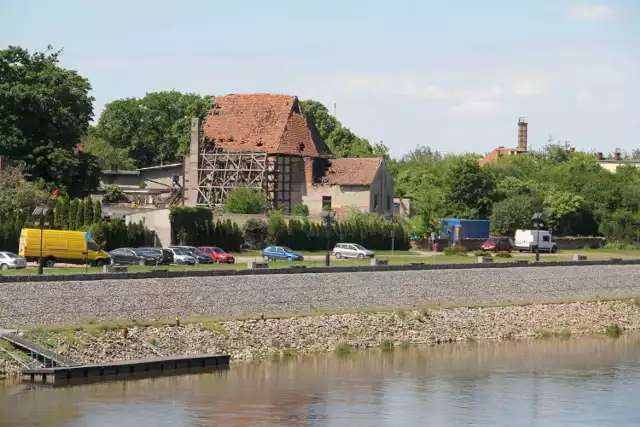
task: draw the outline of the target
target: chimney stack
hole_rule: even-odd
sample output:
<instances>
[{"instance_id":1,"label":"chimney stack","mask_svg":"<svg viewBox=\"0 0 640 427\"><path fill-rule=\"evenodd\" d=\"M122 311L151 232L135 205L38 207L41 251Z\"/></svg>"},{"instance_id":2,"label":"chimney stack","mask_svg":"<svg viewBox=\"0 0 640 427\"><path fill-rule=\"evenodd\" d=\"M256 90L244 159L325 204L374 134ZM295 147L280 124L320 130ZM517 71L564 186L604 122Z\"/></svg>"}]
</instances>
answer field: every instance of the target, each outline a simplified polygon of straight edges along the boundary
<instances>
[{"instance_id":1,"label":"chimney stack","mask_svg":"<svg viewBox=\"0 0 640 427\"><path fill-rule=\"evenodd\" d=\"M519 117L518 122L518 137L517 152L522 153L527 152L528 148L528 124L525 117Z\"/></svg>"}]
</instances>

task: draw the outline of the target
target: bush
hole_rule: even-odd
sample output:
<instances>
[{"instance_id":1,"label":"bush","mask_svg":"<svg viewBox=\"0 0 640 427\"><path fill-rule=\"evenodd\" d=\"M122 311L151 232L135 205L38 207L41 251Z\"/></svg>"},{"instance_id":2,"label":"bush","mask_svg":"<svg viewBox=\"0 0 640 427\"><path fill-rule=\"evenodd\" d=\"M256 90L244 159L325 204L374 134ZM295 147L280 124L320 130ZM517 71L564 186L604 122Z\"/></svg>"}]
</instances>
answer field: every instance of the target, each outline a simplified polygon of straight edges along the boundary
<instances>
[{"instance_id":1,"label":"bush","mask_svg":"<svg viewBox=\"0 0 640 427\"><path fill-rule=\"evenodd\" d=\"M450 256L467 256L467 249L462 245L453 245L453 246L445 248L444 251L445 255Z\"/></svg>"},{"instance_id":2,"label":"bush","mask_svg":"<svg viewBox=\"0 0 640 427\"><path fill-rule=\"evenodd\" d=\"M496 259L497 258L511 258L514 256L510 253L506 252L499 252L495 254Z\"/></svg>"},{"instance_id":3,"label":"bush","mask_svg":"<svg viewBox=\"0 0 640 427\"><path fill-rule=\"evenodd\" d=\"M255 219L249 219L244 226L244 237L247 244L251 249L258 248L262 248L267 234L267 225L263 221Z\"/></svg>"},{"instance_id":4,"label":"bush","mask_svg":"<svg viewBox=\"0 0 640 427\"><path fill-rule=\"evenodd\" d=\"M105 203L117 203L126 200L126 196L119 186L115 185L106 185L102 187L103 195L103 199Z\"/></svg>"},{"instance_id":5,"label":"bush","mask_svg":"<svg viewBox=\"0 0 640 427\"><path fill-rule=\"evenodd\" d=\"M474 256L479 257L491 257L492 255L490 252L486 251L475 251L474 254Z\"/></svg>"},{"instance_id":6,"label":"bush","mask_svg":"<svg viewBox=\"0 0 640 427\"><path fill-rule=\"evenodd\" d=\"M309 209L307 205L301 204L296 204L292 209L291 214L295 216L299 216L308 217L309 215Z\"/></svg>"},{"instance_id":7,"label":"bush","mask_svg":"<svg viewBox=\"0 0 640 427\"><path fill-rule=\"evenodd\" d=\"M268 207L267 199L264 192L252 188L244 187L233 189L228 195L224 204L224 210L231 213L250 214L260 214L265 212Z\"/></svg>"}]
</instances>

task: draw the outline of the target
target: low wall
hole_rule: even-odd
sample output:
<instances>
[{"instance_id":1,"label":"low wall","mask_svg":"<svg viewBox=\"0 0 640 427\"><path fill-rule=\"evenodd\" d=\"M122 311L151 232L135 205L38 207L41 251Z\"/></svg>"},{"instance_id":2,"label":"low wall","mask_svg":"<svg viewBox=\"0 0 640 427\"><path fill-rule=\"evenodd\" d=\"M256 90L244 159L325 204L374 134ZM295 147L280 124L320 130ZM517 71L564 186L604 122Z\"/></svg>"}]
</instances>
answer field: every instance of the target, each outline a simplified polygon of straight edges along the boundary
<instances>
[{"instance_id":1,"label":"low wall","mask_svg":"<svg viewBox=\"0 0 640 427\"><path fill-rule=\"evenodd\" d=\"M598 237L556 237L556 243L559 250L576 250L588 248L595 249L602 248L606 243L606 239Z\"/></svg>"},{"instance_id":2,"label":"low wall","mask_svg":"<svg viewBox=\"0 0 640 427\"><path fill-rule=\"evenodd\" d=\"M640 295L640 267L638 263L607 264L594 262L578 265L570 263L550 266L494 267L473 268L456 266L435 269L388 269L354 270L350 272L317 274L298 271L294 274L273 271L262 274L205 274L189 277L144 278L134 279L129 275L102 280L55 281L0 283L0 329L23 325L84 323L120 319L146 320L198 316L211 317L303 312L324 309L357 309L371 307L392 307L431 304L470 304L524 300L545 300Z\"/></svg>"}]
</instances>

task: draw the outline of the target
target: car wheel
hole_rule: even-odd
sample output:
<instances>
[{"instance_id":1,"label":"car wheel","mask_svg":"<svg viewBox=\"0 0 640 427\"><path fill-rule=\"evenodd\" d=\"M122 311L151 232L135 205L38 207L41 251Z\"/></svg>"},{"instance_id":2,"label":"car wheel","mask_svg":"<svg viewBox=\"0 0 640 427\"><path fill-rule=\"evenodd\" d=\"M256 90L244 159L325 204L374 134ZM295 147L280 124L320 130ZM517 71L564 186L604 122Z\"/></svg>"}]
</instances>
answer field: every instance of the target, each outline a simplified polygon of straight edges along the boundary
<instances>
[{"instance_id":1,"label":"car wheel","mask_svg":"<svg viewBox=\"0 0 640 427\"><path fill-rule=\"evenodd\" d=\"M139 260L138 263L139 266L145 266L145 261L143 260Z\"/></svg>"},{"instance_id":2,"label":"car wheel","mask_svg":"<svg viewBox=\"0 0 640 427\"><path fill-rule=\"evenodd\" d=\"M336 252L335 254L335 258L337 259L341 259L342 258L342 254L340 252Z\"/></svg>"},{"instance_id":3,"label":"car wheel","mask_svg":"<svg viewBox=\"0 0 640 427\"><path fill-rule=\"evenodd\" d=\"M271 259L267 256L263 256L264 261L268 261Z\"/></svg>"},{"instance_id":4,"label":"car wheel","mask_svg":"<svg viewBox=\"0 0 640 427\"><path fill-rule=\"evenodd\" d=\"M45 266L49 268L53 268L55 264L55 259L51 258L47 258L45 261Z\"/></svg>"},{"instance_id":5,"label":"car wheel","mask_svg":"<svg viewBox=\"0 0 640 427\"><path fill-rule=\"evenodd\" d=\"M223 261L219 258L218 258L214 261L218 264L219 264Z\"/></svg>"},{"instance_id":6,"label":"car wheel","mask_svg":"<svg viewBox=\"0 0 640 427\"><path fill-rule=\"evenodd\" d=\"M551 252L552 253L556 253L557 251L557 247L553 246L555 247L552 247Z\"/></svg>"},{"instance_id":7,"label":"car wheel","mask_svg":"<svg viewBox=\"0 0 640 427\"><path fill-rule=\"evenodd\" d=\"M292 262L293 260L293 258L291 257L287 257L287 261Z\"/></svg>"},{"instance_id":8,"label":"car wheel","mask_svg":"<svg viewBox=\"0 0 640 427\"><path fill-rule=\"evenodd\" d=\"M2 264L0 267L1 270L8 270L9 268L7 264Z\"/></svg>"},{"instance_id":9,"label":"car wheel","mask_svg":"<svg viewBox=\"0 0 640 427\"><path fill-rule=\"evenodd\" d=\"M365 255L363 254L358 254L358 259L364 259L365 257Z\"/></svg>"}]
</instances>

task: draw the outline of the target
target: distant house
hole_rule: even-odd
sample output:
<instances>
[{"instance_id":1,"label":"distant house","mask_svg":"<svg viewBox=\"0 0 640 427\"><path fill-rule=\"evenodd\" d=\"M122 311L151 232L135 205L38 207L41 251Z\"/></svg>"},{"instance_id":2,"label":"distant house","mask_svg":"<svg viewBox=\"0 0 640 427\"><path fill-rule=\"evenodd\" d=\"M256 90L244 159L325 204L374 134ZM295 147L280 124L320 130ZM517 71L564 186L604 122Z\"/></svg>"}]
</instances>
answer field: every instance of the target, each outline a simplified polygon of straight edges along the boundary
<instances>
[{"instance_id":1,"label":"distant house","mask_svg":"<svg viewBox=\"0 0 640 427\"><path fill-rule=\"evenodd\" d=\"M528 151L528 122L524 117L520 117L518 121L517 148L505 148L503 145L496 148L479 160L479 165L482 167L489 163L496 161L501 158L507 156L526 154Z\"/></svg>"},{"instance_id":2,"label":"distant house","mask_svg":"<svg viewBox=\"0 0 640 427\"><path fill-rule=\"evenodd\" d=\"M490 153L486 155L478 162L481 167L489 163L496 161L501 158L505 156L517 155L519 151L515 148L507 148L500 146L491 151Z\"/></svg>"},{"instance_id":3,"label":"distant house","mask_svg":"<svg viewBox=\"0 0 640 427\"><path fill-rule=\"evenodd\" d=\"M623 159L621 153L615 152L611 158L605 158L602 152L596 153L596 157L601 167L611 172L615 172L619 166L628 165L636 167L640 167L640 159Z\"/></svg>"}]
</instances>

